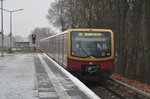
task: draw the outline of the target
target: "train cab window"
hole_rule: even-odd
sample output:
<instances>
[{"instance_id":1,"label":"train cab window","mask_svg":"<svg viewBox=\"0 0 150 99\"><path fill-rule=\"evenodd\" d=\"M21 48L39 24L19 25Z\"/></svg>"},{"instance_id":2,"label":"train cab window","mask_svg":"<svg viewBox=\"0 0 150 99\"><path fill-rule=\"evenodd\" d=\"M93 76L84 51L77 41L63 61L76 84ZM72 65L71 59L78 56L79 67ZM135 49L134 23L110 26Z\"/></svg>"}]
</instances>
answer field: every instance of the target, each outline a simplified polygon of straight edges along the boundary
<instances>
[{"instance_id":1,"label":"train cab window","mask_svg":"<svg viewBox=\"0 0 150 99\"><path fill-rule=\"evenodd\" d=\"M71 52L72 56L77 57L89 57L91 56L96 58L109 57L111 56L111 34L108 32L91 32L93 33L89 32L71 32Z\"/></svg>"}]
</instances>

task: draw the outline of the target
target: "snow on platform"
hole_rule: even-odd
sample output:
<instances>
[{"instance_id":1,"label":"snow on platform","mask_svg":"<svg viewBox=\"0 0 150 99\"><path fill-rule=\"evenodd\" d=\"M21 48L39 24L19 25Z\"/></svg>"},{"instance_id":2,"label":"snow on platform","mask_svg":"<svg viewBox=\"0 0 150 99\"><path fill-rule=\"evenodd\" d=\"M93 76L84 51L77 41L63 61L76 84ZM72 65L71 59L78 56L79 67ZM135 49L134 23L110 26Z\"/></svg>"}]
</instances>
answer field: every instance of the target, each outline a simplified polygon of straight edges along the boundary
<instances>
[{"instance_id":1,"label":"snow on platform","mask_svg":"<svg viewBox=\"0 0 150 99\"><path fill-rule=\"evenodd\" d=\"M35 70L35 66L33 62L34 58L33 59L33 55L27 54L19 54L17 55L4 55L4 57L2 58L0 58L0 99L39 99L34 95L35 89L34 91Z\"/></svg>"},{"instance_id":2,"label":"snow on platform","mask_svg":"<svg viewBox=\"0 0 150 99\"><path fill-rule=\"evenodd\" d=\"M81 82L76 78L69 73L59 65L47 56L44 54L14 54L10 55L5 55L2 59L0 56L0 99L100 99L98 96L89 89Z\"/></svg>"}]
</instances>

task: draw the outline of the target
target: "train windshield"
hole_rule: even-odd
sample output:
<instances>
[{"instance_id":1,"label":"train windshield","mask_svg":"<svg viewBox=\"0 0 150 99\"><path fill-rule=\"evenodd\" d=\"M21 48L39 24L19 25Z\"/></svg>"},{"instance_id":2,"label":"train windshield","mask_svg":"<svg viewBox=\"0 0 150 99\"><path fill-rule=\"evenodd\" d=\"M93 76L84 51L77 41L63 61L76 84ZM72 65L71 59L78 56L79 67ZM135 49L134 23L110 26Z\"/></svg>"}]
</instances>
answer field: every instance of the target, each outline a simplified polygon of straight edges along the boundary
<instances>
[{"instance_id":1,"label":"train windshield","mask_svg":"<svg viewBox=\"0 0 150 99\"><path fill-rule=\"evenodd\" d=\"M75 57L79 57L83 58L92 57L99 58L106 57L110 57L111 55L111 34L108 32L91 32L93 33L89 32L71 32L71 55Z\"/></svg>"}]
</instances>

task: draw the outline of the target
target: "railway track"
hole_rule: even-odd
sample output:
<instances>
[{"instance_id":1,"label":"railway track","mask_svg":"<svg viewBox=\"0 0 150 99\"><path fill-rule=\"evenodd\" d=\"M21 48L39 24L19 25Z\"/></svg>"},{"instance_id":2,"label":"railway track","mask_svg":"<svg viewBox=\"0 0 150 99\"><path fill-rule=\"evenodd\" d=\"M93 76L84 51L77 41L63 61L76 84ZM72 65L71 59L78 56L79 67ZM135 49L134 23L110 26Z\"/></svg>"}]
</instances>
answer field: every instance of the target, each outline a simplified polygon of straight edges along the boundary
<instances>
[{"instance_id":1,"label":"railway track","mask_svg":"<svg viewBox=\"0 0 150 99\"><path fill-rule=\"evenodd\" d=\"M142 91L133 87L130 86L124 83L112 78L110 78L105 82L107 83L100 84L96 82L94 82L86 83L86 85L100 97L103 99L150 99L150 94Z\"/></svg>"}]
</instances>

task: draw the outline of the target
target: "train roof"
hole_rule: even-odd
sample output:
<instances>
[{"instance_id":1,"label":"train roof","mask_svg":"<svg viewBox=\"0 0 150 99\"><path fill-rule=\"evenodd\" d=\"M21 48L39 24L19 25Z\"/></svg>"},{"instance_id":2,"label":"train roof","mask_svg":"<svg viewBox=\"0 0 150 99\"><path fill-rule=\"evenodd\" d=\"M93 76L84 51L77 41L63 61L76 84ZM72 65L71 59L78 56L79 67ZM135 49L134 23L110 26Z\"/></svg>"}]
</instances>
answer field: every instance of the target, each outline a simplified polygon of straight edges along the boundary
<instances>
[{"instance_id":1,"label":"train roof","mask_svg":"<svg viewBox=\"0 0 150 99\"><path fill-rule=\"evenodd\" d=\"M66 30L66 31L52 35L48 37L44 38L39 41L41 41L51 38L55 37L56 36L64 34L68 32L68 30Z\"/></svg>"},{"instance_id":2,"label":"train roof","mask_svg":"<svg viewBox=\"0 0 150 99\"><path fill-rule=\"evenodd\" d=\"M39 41L41 41L51 38L55 37L56 36L61 35L67 33L71 31L103 31L112 32L112 30L110 29L101 29L87 28L79 28L75 29L69 29L63 32L52 35L48 37L44 38Z\"/></svg>"}]
</instances>

